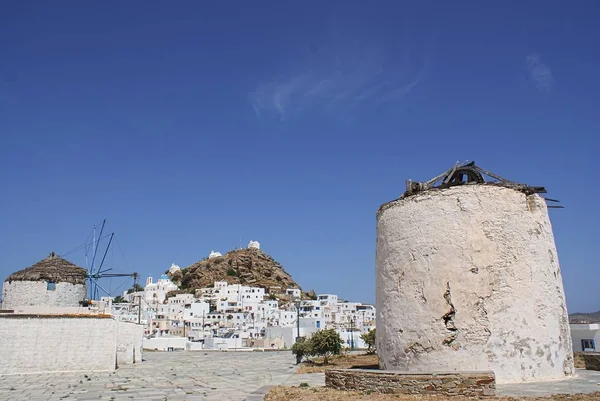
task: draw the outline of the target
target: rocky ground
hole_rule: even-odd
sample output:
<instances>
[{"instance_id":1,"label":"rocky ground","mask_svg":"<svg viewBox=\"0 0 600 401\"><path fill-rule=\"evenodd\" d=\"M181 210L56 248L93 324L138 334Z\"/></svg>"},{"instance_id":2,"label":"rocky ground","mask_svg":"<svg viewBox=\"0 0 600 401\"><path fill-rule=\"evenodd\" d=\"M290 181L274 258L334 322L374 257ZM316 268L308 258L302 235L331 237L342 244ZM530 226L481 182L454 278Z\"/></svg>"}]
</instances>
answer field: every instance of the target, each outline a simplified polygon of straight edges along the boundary
<instances>
[{"instance_id":1,"label":"rocky ground","mask_svg":"<svg viewBox=\"0 0 600 401\"><path fill-rule=\"evenodd\" d=\"M172 274L169 273L171 280L180 286L180 291L189 292L201 288L213 286L215 281L226 281L230 284L240 284L265 288L270 293L277 293L276 289L284 291L288 288L301 288L285 270L283 266L271 256L258 249L236 249L228 252L224 255L210 259L206 258Z\"/></svg>"}]
</instances>

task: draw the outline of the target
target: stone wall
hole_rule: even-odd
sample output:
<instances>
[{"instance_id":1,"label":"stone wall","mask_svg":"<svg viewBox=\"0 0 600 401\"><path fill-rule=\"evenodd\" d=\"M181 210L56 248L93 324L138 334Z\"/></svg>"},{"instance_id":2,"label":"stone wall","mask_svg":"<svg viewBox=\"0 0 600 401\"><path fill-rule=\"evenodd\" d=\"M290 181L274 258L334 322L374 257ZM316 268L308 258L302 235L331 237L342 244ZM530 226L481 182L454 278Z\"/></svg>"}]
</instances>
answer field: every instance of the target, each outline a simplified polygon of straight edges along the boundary
<instances>
[{"instance_id":1,"label":"stone wall","mask_svg":"<svg viewBox=\"0 0 600 401\"><path fill-rule=\"evenodd\" d=\"M141 361L141 341L144 326L135 324L116 321L109 316L87 315L58 316L44 315L26 315L0 314L0 375L9 374L24 374L50 372L89 371L113 371L116 367L116 363L125 364Z\"/></svg>"},{"instance_id":2,"label":"stone wall","mask_svg":"<svg viewBox=\"0 0 600 401\"><path fill-rule=\"evenodd\" d=\"M404 371L494 371L498 383L561 379L573 373L572 345L560 268L551 225L544 199L537 195L529 195L509 188L487 185L466 185L440 190L428 191L386 204L380 209L377 219L377 347L382 369Z\"/></svg>"},{"instance_id":3,"label":"stone wall","mask_svg":"<svg viewBox=\"0 0 600 401\"><path fill-rule=\"evenodd\" d=\"M591 370L600 371L600 353L582 352L577 355L579 359L583 360L583 363L581 367L586 368L584 369Z\"/></svg>"},{"instance_id":4,"label":"stone wall","mask_svg":"<svg viewBox=\"0 0 600 401\"><path fill-rule=\"evenodd\" d=\"M385 371L358 369L341 369L339 370L326 370L325 375L326 387L340 390L353 391L358 391L389 394L422 394L477 396L495 396L495 378L493 372L449 372L429 373Z\"/></svg>"},{"instance_id":5,"label":"stone wall","mask_svg":"<svg viewBox=\"0 0 600 401\"><path fill-rule=\"evenodd\" d=\"M82 284L74 284L63 282L55 283L55 290L48 290L48 283L45 281L15 281L9 282L7 281L3 283L3 296L2 309L18 311L19 308L24 307L38 306L43 307L77 307L82 300L86 297L86 286Z\"/></svg>"}]
</instances>

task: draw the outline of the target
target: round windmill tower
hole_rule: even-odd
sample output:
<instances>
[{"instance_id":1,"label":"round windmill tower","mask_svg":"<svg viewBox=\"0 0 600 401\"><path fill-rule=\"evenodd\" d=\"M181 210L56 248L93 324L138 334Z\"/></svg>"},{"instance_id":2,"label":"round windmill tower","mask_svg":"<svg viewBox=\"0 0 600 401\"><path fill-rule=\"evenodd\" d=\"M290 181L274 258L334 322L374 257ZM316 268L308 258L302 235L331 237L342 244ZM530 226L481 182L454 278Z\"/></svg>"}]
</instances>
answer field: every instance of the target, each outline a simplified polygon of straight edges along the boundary
<instances>
[{"instance_id":1,"label":"round windmill tower","mask_svg":"<svg viewBox=\"0 0 600 401\"><path fill-rule=\"evenodd\" d=\"M546 200L539 195L545 189L511 182L470 163L458 165L427 182L407 182L407 189L401 198L382 205L377 213L377 347L382 369L409 371L461 371L494 370L498 383L560 379L574 372L571 339L560 268Z\"/></svg>"},{"instance_id":2,"label":"round windmill tower","mask_svg":"<svg viewBox=\"0 0 600 401\"><path fill-rule=\"evenodd\" d=\"M88 275L86 269L77 266L52 252L49 256L29 267L11 274L3 284L3 309L13 309L33 307L77 307L86 296L86 279Z\"/></svg>"}]
</instances>

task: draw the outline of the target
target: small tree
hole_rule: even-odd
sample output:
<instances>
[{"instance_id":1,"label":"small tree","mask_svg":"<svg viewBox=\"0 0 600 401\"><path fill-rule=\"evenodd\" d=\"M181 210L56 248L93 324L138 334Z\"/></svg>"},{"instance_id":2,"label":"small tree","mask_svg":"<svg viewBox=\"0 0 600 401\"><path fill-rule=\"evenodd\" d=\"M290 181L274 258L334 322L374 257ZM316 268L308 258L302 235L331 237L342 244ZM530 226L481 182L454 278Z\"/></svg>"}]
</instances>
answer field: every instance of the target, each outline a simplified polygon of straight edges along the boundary
<instances>
[{"instance_id":1,"label":"small tree","mask_svg":"<svg viewBox=\"0 0 600 401\"><path fill-rule=\"evenodd\" d=\"M339 334L333 329L328 329L315 332L309 339L310 344L311 354L317 356L323 356L323 362L326 366L328 363L328 358L333 355L339 355L342 349L343 342Z\"/></svg>"},{"instance_id":2,"label":"small tree","mask_svg":"<svg viewBox=\"0 0 600 401\"><path fill-rule=\"evenodd\" d=\"M113 303L126 303L127 301L120 295L117 296L113 299Z\"/></svg>"},{"instance_id":3,"label":"small tree","mask_svg":"<svg viewBox=\"0 0 600 401\"><path fill-rule=\"evenodd\" d=\"M296 356L297 362L300 363L304 357L308 357L312 354L311 343L306 337L300 337L297 342L293 344L292 348L292 354Z\"/></svg>"},{"instance_id":4,"label":"small tree","mask_svg":"<svg viewBox=\"0 0 600 401\"><path fill-rule=\"evenodd\" d=\"M132 292L137 292L144 291L144 287L137 283L135 283L132 288L131 288L126 292L129 294L134 293Z\"/></svg>"},{"instance_id":5,"label":"small tree","mask_svg":"<svg viewBox=\"0 0 600 401\"><path fill-rule=\"evenodd\" d=\"M364 341L368 348L367 351L368 353L372 354L376 352L375 342L376 334L376 329L373 329L369 331L360 335L360 338Z\"/></svg>"}]
</instances>

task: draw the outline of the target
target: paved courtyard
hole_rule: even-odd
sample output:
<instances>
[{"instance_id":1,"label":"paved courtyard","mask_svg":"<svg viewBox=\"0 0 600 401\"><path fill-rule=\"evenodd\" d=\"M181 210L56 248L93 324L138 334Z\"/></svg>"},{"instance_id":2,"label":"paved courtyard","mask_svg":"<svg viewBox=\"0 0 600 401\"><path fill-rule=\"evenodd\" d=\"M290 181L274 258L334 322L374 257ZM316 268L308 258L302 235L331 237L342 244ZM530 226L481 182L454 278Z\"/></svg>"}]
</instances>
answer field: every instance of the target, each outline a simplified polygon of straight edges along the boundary
<instances>
[{"instance_id":1,"label":"paved courtyard","mask_svg":"<svg viewBox=\"0 0 600 401\"><path fill-rule=\"evenodd\" d=\"M193 401L198 400L260 400L269 386L281 384L288 379L294 379L293 370L295 359L290 352L212 352L145 352L143 363L122 367L112 373L73 373L0 376L0 400L26 400L30 401L45 400L179 400Z\"/></svg>"},{"instance_id":2,"label":"paved courtyard","mask_svg":"<svg viewBox=\"0 0 600 401\"><path fill-rule=\"evenodd\" d=\"M144 363L123 367L112 373L70 373L0 376L0 400L139 400L176 400L180 401L213 400L259 401L272 385L298 385L304 381L311 386L324 386L324 374L294 374L295 359L290 352L173 352L169 353L149 352L144 354ZM546 395L554 393L574 393L600 391L600 372L577 370L577 377L569 380L531 384L504 385L498 386L498 394L503 395Z\"/></svg>"}]
</instances>

